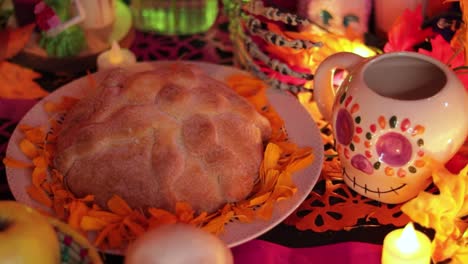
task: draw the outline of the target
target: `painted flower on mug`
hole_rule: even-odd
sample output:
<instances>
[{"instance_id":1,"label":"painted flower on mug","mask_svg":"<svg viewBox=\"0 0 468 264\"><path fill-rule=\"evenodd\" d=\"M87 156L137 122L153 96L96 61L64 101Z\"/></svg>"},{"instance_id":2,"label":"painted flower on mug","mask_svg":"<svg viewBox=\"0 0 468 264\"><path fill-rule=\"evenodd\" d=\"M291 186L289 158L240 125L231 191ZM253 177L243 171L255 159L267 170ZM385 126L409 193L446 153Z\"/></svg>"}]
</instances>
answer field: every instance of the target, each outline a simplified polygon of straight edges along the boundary
<instances>
[{"instance_id":1,"label":"painted flower on mug","mask_svg":"<svg viewBox=\"0 0 468 264\"><path fill-rule=\"evenodd\" d=\"M361 136L363 132L363 129L360 125L362 117L358 113L360 107L359 103L353 102L354 98L351 96L347 96L346 89L342 89L345 91L340 95L339 105L340 103L341 107L337 112L337 115L335 121L335 136L337 143L337 149L339 153L342 149L344 155L346 159L350 159L353 153L356 149L356 144L359 144L361 141ZM363 167L363 160L357 159L354 163L360 163L359 167Z\"/></svg>"},{"instance_id":2,"label":"painted flower on mug","mask_svg":"<svg viewBox=\"0 0 468 264\"><path fill-rule=\"evenodd\" d=\"M359 114L360 105L350 96L345 91L339 95L339 103L341 107L337 112L335 122L335 128L336 147L338 151L343 153L344 158L350 160L351 165L355 168L371 176L377 170L383 169L386 176L393 176L404 177L409 173L416 173L418 169L425 166L423 146L424 146L424 139L420 136L424 135L425 127L419 124L413 125L409 118L399 119L396 115L388 117L380 115L376 121L370 124L366 133L363 132L362 122L362 118ZM356 147L361 143L364 147Z\"/></svg>"},{"instance_id":3,"label":"painted flower on mug","mask_svg":"<svg viewBox=\"0 0 468 264\"><path fill-rule=\"evenodd\" d=\"M424 154L423 145L424 147L424 139L420 136L424 135L425 127L417 124L413 126L409 118L403 118L400 122L397 116L386 117L381 114L376 123L371 124L368 131L365 135L364 145L366 148L365 154L368 159L373 160L373 168L377 170L384 169L387 176L393 176L404 177L409 173L416 173L418 169L424 167L426 163L423 158ZM374 141L374 146L371 145Z\"/></svg>"}]
</instances>

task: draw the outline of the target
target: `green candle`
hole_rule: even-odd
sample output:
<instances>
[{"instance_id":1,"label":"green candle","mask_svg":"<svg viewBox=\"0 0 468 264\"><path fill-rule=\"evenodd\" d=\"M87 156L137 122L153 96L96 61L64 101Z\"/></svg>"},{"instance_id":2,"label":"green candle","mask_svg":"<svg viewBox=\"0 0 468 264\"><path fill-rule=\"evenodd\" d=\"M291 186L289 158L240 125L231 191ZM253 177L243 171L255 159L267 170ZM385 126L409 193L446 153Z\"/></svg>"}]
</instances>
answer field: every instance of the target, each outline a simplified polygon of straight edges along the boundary
<instances>
[{"instance_id":1,"label":"green candle","mask_svg":"<svg viewBox=\"0 0 468 264\"><path fill-rule=\"evenodd\" d=\"M152 31L160 34L169 35L184 35L200 33L206 31L213 25L218 13L218 0L131 0L131 7L132 13L134 20L134 24L136 28L145 31Z\"/></svg>"}]
</instances>

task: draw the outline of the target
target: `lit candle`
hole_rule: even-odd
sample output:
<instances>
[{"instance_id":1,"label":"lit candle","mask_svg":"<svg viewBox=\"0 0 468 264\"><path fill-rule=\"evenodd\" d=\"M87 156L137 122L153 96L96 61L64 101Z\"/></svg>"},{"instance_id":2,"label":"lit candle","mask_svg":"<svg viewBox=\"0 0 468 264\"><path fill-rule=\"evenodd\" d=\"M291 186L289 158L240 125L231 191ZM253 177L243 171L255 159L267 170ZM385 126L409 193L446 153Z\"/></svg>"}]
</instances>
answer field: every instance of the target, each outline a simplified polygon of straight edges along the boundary
<instances>
[{"instance_id":1,"label":"lit candle","mask_svg":"<svg viewBox=\"0 0 468 264\"><path fill-rule=\"evenodd\" d=\"M112 68L123 67L131 65L136 63L136 57L130 50L121 48L115 40L112 44L111 49L104 52L99 55L97 59L97 64L98 70L108 69Z\"/></svg>"},{"instance_id":2,"label":"lit candle","mask_svg":"<svg viewBox=\"0 0 468 264\"><path fill-rule=\"evenodd\" d=\"M398 229L391 232L385 237L383 246L382 259L382 264L426 264L430 263L431 251L431 243L429 238L424 234L414 229L414 225L410 222L402 229Z\"/></svg>"}]
</instances>

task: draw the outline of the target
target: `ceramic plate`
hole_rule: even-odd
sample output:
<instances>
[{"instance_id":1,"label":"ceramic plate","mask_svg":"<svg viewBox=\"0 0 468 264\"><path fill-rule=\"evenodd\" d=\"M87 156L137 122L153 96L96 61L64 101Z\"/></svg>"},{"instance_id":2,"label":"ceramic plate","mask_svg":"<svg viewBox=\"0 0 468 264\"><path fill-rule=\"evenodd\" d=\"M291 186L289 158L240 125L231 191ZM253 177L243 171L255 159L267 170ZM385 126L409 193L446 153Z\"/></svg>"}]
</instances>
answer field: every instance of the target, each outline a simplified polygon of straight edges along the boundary
<instances>
[{"instance_id":1,"label":"ceramic plate","mask_svg":"<svg viewBox=\"0 0 468 264\"><path fill-rule=\"evenodd\" d=\"M284 120L287 132L291 140L300 146L308 146L312 147L315 158L311 165L293 175L294 182L299 190L290 198L276 203L272 217L269 221L258 220L248 223L233 222L228 224L221 238L230 248L260 236L281 222L297 208L310 192L318 180L323 162L323 145L320 133L316 124L294 96L275 89L269 89L267 94L270 102ZM39 102L25 115L19 124L26 124L35 126L48 124L48 117L42 108L45 101L59 101L63 95L80 97L84 95L87 85L86 77L74 81L60 88ZM26 186L31 185L31 170L6 168L8 183L15 198L19 201L32 206L42 206L30 198L26 192ZM229 76L236 73L243 73L240 70L230 67L205 63L185 62L196 64L204 71L216 79L223 81ZM19 143L23 134L16 128L11 138L7 150L7 156L19 160L28 161L27 157L19 150ZM174 63L166 61L164 62L138 63L130 71L140 71L150 69L156 65ZM98 82L106 76L106 72L99 72L93 76Z\"/></svg>"}]
</instances>

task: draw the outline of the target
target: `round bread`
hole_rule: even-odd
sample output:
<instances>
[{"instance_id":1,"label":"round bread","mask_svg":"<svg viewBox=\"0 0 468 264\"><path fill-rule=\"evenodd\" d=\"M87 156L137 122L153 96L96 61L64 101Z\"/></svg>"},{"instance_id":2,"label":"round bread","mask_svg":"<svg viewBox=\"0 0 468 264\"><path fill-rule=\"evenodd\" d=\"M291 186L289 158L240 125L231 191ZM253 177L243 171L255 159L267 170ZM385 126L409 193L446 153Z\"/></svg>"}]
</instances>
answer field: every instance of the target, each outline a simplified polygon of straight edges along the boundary
<instances>
[{"instance_id":1,"label":"round bread","mask_svg":"<svg viewBox=\"0 0 468 264\"><path fill-rule=\"evenodd\" d=\"M227 202L240 201L248 196L257 180L264 149L263 142L267 141L271 133L269 121L259 114L253 106L223 83L209 77L192 65L177 63L170 67L164 67L140 73L126 73L122 70L116 70L107 77L95 92L77 103L66 115L58 136L54 165L64 176L67 187L78 197L92 194L99 205L105 207L108 200L114 195L119 195L133 208L157 207L172 211L177 201L187 202L197 211L213 212Z\"/></svg>"}]
</instances>

